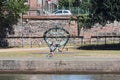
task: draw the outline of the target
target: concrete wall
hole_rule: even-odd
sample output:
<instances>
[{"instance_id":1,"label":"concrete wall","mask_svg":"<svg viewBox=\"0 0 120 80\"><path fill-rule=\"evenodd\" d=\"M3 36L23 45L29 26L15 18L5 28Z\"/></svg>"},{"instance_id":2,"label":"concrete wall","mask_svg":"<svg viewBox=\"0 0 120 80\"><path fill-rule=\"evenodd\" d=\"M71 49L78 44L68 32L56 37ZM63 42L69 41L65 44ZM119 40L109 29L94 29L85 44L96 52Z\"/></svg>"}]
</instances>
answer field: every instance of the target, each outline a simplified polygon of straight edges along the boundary
<instances>
[{"instance_id":1,"label":"concrete wall","mask_svg":"<svg viewBox=\"0 0 120 80\"><path fill-rule=\"evenodd\" d=\"M68 74L73 73L71 74L76 73L82 73L80 74L87 73L113 73L111 74L116 73L120 73L120 65L119 61L60 61L48 60L50 61L46 60L48 61L32 60L0 60L0 73L30 73L28 74L33 73L60 73L64 74L65 73L70 73Z\"/></svg>"}]
</instances>

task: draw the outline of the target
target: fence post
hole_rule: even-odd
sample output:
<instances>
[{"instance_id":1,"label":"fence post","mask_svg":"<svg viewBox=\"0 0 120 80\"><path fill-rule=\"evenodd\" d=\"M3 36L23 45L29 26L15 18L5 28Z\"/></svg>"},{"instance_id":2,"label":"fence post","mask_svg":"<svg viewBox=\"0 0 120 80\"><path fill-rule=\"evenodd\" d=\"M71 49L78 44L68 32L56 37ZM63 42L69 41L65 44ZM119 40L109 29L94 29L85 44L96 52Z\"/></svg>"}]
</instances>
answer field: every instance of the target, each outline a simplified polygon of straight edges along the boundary
<instances>
[{"instance_id":1,"label":"fence post","mask_svg":"<svg viewBox=\"0 0 120 80\"><path fill-rule=\"evenodd\" d=\"M107 44L106 42L106 38L107 38L105 35L105 46Z\"/></svg>"},{"instance_id":2,"label":"fence post","mask_svg":"<svg viewBox=\"0 0 120 80\"><path fill-rule=\"evenodd\" d=\"M81 37L81 46L83 43L83 37Z\"/></svg>"},{"instance_id":3,"label":"fence post","mask_svg":"<svg viewBox=\"0 0 120 80\"><path fill-rule=\"evenodd\" d=\"M90 42L89 40L91 46L91 36L90 38Z\"/></svg>"},{"instance_id":4,"label":"fence post","mask_svg":"<svg viewBox=\"0 0 120 80\"><path fill-rule=\"evenodd\" d=\"M97 35L97 46L99 43L99 37Z\"/></svg>"},{"instance_id":5,"label":"fence post","mask_svg":"<svg viewBox=\"0 0 120 80\"><path fill-rule=\"evenodd\" d=\"M30 48L32 48L32 41L30 41Z\"/></svg>"},{"instance_id":6,"label":"fence post","mask_svg":"<svg viewBox=\"0 0 120 80\"><path fill-rule=\"evenodd\" d=\"M22 35L22 49L24 47L24 43L23 34Z\"/></svg>"},{"instance_id":7,"label":"fence post","mask_svg":"<svg viewBox=\"0 0 120 80\"><path fill-rule=\"evenodd\" d=\"M120 36L119 38L119 44L120 42Z\"/></svg>"},{"instance_id":8,"label":"fence post","mask_svg":"<svg viewBox=\"0 0 120 80\"><path fill-rule=\"evenodd\" d=\"M14 42L13 40L13 45L15 48L15 40L13 38Z\"/></svg>"}]
</instances>

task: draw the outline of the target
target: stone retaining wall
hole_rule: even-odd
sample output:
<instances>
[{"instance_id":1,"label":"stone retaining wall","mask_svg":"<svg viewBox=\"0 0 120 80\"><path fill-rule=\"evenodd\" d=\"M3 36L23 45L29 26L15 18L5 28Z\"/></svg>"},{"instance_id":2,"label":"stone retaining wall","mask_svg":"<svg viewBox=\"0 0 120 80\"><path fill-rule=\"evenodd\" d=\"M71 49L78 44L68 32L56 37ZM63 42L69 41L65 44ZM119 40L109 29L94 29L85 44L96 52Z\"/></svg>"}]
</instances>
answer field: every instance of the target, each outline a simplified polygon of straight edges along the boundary
<instances>
[{"instance_id":1,"label":"stone retaining wall","mask_svg":"<svg viewBox=\"0 0 120 80\"><path fill-rule=\"evenodd\" d=\"M18 47L23 47L21 46L26 47L32 47L30 48L35 47L39 47L47 45L46 44L43 38L10 38L8 39L7 39L9 43L9 46ZM82 38L70 38L68 42L69 45L72 44L70 45L75 44L79 44L77 45L82 44Z\"/></svg>"},{"instance_id":2,"label":"stone retaining wall","mask_svg":"<svg viewBox=\"0 0 120 80\"><path fill-rule=\"evenodd\" d=\"M38 20L40 19L36 20L32 20L30 19L29 21L25 22L24 21L22 25L22 22L20 22L16 25L12 26L14 27L14 33L16 34L10 34L7 36L11 38L7 38L8 42L9 42L9 46L16 46L20 47L22 45L26 46L27 45L34 45L39 46L39 44L45 44L45 43L42 37L43 37L44 32L49 29L55 27L57 25L59 27L61 27L65 29L69 32L71 36L76 36L78 32L77 31L77 25L76 21L70 21L70 19L60 20L55 19L57 20L48 19L50 20ZM28 38L23 38L23 37L27 37Z\"/></svg>"},{"instance_id":3,"label":"stone retaining wall","mask_svg":"<svg viewBox=\"0 0 120 80\"><path fill-rule=\"evenodd\" d=\"M45 31L56 26L57 25L59 27L66 29L70 34L72 37L73 35L76 36L77 34L77 23L75 21L65 20L30 20L26 23L25 21L22 26L22 23L18 23L18 24L14 26L14 30L15 34L13 35L7 35L10 36L17 36L32 37L42 37Z\"/></svg>"},{"instance_id":4,"label":"stone retaining wall","mask_svg":"<svg viewBox=\"0 0 120 80\"><path fill-rule=\"evenodd\" d=\"M39 47L41 43L42 44L45 44L45 42L42 37L43 37L44 32L49 29L56 26L61 27L65 29L69 32L72 37L77 36L78 34L77 23L74 19L74 21L70 21L70 17L72 16L24 16L23 25L21 21L16 25L14 25L14 30L15 34L12 34L7 36L12 38L7 38L8 42L9 42L9 46L14 46L19 47L24 46L28 46L32 47L35 46ZM80 36L84 36L83 43L83 44L86 43L84 44L98 43L98 40L96 38L92 39L94 38L91 39L91 36L119 36L120 30L120 23L115 21L115 22L110 24L106 24L106 26L104 26L104 27L98 24L96 24L96 25L92 27L94 28L83 30L85 29L81 29ZM72 38L69 40L69 44L70 43L74 44L73 43L77 44L82 42L81 37L80 39L76 38ZM118 38L111 38L106 40L108 41L106 42L120 42L120 39ZM99 38L99 42L104 43L105 43L105 38L101 38L100 40ZM27 37L28 38L23 38L23 37Z\"/></svg>"},{"instance_id":5,"label":"stone retaining wall","mask_svg":"<svg viewBox=\"0 0 120 80\"><path fill-rule=\"evenodd\" d=\"M0 73L60 73L64 74L65 73L120 73L120 65L119 61L60 61L62 60L58 61L50 61L52 60L47 61L31 60L0 60Z\"/></svg>"}]
</instances>

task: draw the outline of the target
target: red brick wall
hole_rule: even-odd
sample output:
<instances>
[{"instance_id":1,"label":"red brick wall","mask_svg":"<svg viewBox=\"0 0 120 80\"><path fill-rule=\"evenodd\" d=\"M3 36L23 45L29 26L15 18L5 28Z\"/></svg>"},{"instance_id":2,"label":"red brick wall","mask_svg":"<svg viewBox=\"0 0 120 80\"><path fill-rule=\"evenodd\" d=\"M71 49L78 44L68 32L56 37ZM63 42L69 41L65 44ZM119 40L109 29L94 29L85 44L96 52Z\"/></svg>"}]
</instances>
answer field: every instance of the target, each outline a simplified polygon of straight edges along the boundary
<instances>
[{"instance_id":1,"label":"red brick wall","mask_svg":"<svg viewBox=\"0 0 120 80\"><path fill-rule=\"evenodd\" d=\"M35 10L33 9L37 9L37 0L29 0L29 3L30 9Z\"/></svg>"}]
</instances>

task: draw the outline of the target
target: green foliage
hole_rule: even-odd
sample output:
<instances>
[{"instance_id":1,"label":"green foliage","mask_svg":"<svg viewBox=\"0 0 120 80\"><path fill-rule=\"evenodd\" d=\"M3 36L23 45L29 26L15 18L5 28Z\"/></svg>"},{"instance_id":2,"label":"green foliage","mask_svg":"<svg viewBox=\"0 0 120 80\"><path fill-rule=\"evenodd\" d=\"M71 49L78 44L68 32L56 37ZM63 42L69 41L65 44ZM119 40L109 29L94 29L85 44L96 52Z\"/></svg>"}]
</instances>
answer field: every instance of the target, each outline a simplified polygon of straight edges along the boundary
<instances>
[{"instance_id":1,"label":"green foliage","mask_svg":"<svg viewBox=\"0 0 120 80\"><path fill-rule=\"evenodd\" d=\"M86 13L88 14L89 12L90 5L89 0L59 0L58 5L59 9L65 9L63 8L68 9L70 9L73 14L78 14L81 13L79 14L83 13L81 14Z\"/></svg>"},{"instance_id":2,"label":"green foliage","mask_svg":"<svg viewBox=\"0 0 120 80\"><path fill-rule=\"evenodd\" d=\"M79 7L80 5L80 0L75 0L73 3L74 8L75 7Z\"/></svg>"},{"instance_id":3,"label":"green foliage","mask_svg":"<svg viewBox=\"0 0 120 80\"><path fill-rule=\"evenodd\" d=\"M81 27L86 28L90 28L90 22L89 24L90 19L88 14L81 14L77 16L77 20L79 27L80 27L83 28Z\"/></svg>"},{"instance_id":4,"label":"green foliage","mask_svg":"<svg viewBox=\"0 0 120 80\"><path fill-rule=\"evenodd\" d=\"M91 23L90 25L90 19L88 14L81 14L75 17L77 17L78 30L78 36L79 36L81 28L87 29L85 28L90 28Z\"/></svg>"},{"instance_id":5,"label":"green foliage","mask_svg":"<svg viewBox=\"0 0 120 80\"><path fill-rule=\"evenodd\" d=\"M60 0L58 1L59 7L60 8L65 7L69 7L69 3L71 7L82 7L80 8L85 9L89 7L90 5L89 0L80 0L82 1L78 0Z\"/></svg>"},{"instance_id":6,"label":"green foliage","mask_svg":"<svg viewBox=\"0 0 120 80\"><path fill-rule=\"evenodd\" d=\"M78 37L81 29L82 28L86 29L91 27L90 18L88 14L81 14L77 16L76 17L76 18L73 17L69 20L71 21L76 20L77 21L78 33Z\"/></svg>"},{"instance_id":7,"label":"green foliage","mask_svg":"<svg viewBox=\"0 0 120 80\"><path fill-rule=\"evenodd\" d=\"M14 33L13 28L12 26L17 23L19 18L20 18L20 14L25 12L27 10L27 6L24 5L24 0L0 0L0 21L1 19L0 24L0 46L2 46L4 42L5 39L3 38L7 36L7 34L13 34Z\"/></svg>"},{"instance_id":8,"label":"green foliage","mask_svg":"<svg viewBox=\"0 0 120 80\"><path fill-rule=\"evenodd\" d=\"M58 3L59 4L59 8L65 8L70 6L68 5L73 6L73 3L76 1L74 0L59 0Z\"/></svg>"},{"instance_id":9,"label":"green foliage","mask_svg":"<svg viewBox=\"0 0 120 80\"><path fill-rule=\"evenodd\" d=\"M81 9L85 10L89 10L90 6L90 4L89 0L82 0L79 6Z\"/></svg>"},{"instance_id":10,"label":"green foliage","mask_svg":"<svg viewBox=\"0 0 120 80\"><path fill-rule=\"evenodd\" d=\"M113 22L115 20L120 21L120 0L92 0L90 1L91 5L90 13L91 21L93 24L94 26L95 23L99 23L103 25L105 25L109 20L109 22Z\"/></svg>"},{"instance_id":11,"label":"green foliage","mask_svg":"<svg viewBox=\"0 0 120 80\"><path fill-rule=\"evenodd\" d=\"M10 0L7 2L6 9L6 10L8 14L6 14L6 18L9 22L9 23L13 24L17 23L18 19L20 18L20 14L25 12L27 9L27 8L24 4L24 0ZM12 23L11 21L12 18Z\"/></svg>"}]
</instances>

